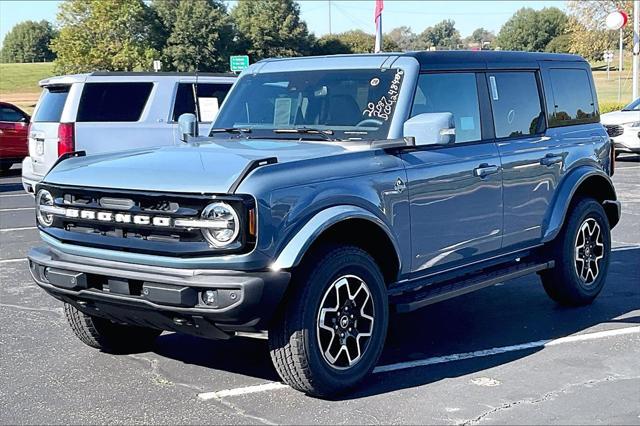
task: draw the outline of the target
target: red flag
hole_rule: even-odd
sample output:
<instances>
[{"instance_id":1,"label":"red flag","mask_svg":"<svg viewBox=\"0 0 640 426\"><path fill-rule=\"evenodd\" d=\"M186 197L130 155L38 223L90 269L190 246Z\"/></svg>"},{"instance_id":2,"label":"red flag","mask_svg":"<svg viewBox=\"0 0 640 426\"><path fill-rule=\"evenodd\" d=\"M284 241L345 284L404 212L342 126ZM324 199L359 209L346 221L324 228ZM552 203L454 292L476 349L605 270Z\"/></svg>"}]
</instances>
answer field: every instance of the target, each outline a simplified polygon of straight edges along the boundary
<instances>
[{"instance_id":1,"label":"red flag","mask_svg":"<svg viewBox=\"0 0 640 426\"><path fill-rule=\"evenodd\" d=\"M375 5L374 20L377 25L378 21L378 18L381 17L382 12L384 7L383 0L375 0Z\"/></svg>"},{"instance_id":2,"label":"red flag","mask_svg":"<svg viewBox=\"0 0 640 426\"><path fill-rule=\"evenodd\" d=\"M376 36L374 50L377 53L382 50L382 12L384 7L383 0L375 0L375 6L374 19L376 26Z\"/></svg>"}]
</instances>

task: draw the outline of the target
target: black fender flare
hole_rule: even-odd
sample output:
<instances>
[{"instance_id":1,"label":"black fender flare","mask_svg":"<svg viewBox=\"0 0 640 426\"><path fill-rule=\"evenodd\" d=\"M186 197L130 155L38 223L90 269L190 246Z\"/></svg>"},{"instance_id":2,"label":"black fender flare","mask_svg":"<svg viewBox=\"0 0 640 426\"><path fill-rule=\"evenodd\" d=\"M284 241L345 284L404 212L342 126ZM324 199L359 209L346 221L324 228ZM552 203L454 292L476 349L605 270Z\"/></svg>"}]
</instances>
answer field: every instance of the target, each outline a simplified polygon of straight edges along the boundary
<instances>
[{"instance_id":1,"label":"black fender flare","mask_svg":"<svg viewBox=\"0 0 640 426\"><path fill-rule=\"evenodd\" d=\"M543 223L543 243L553 240L559 233L564 223L570 205L575 196L579 194L587 194L592 195L602 203L608 216L612 228L618 223L620 216L620 203L617 199L615 189L610 177L603 170L584 165L571 170L561 181L555 193L552 204Z\"/></svg>"}]
</instances>

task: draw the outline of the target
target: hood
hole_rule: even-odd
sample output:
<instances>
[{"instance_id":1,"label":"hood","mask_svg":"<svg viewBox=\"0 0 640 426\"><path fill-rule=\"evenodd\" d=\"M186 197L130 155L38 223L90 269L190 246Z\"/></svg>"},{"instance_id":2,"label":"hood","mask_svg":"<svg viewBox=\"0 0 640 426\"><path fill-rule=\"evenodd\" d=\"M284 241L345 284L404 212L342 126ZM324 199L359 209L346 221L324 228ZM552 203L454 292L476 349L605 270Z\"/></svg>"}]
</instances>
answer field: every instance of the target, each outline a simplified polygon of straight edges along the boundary
<instances>
[{"instance_id":1,"label":"hood","mask_svg":"<svg viewBox=\"0 0 640 426\"><path fill-rule=\"evenodd\" d=\"M72 158L65 160L52 169L44 179L46 183L62 185L148 191L194 193L227 193L232 185L245 169L252 161L276 156L279 163L337 155L348 151L345 147L336 143L308 142L280 140L234 140L232 141L220 141L164 147Z\"/></svg>"},{"instance_id":2,"label":"hood","mask_svg":"<svg viewBox=\"0 0 640 426\"><path fill-rule=\"evenodd\" d=\"M640 111L616 111L608 113L601 115L601 124L617 125L621 125L627 123L636 121L640 121Z\"/></svg>"}]
</instances>

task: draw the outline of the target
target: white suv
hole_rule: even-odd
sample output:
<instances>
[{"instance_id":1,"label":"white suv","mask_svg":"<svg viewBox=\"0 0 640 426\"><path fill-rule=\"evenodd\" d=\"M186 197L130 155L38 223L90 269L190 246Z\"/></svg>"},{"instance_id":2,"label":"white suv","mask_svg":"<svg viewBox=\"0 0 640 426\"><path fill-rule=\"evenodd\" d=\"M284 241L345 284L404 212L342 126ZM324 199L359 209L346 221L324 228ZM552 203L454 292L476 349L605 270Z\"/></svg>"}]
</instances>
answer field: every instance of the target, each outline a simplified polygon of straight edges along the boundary
<instances>
[{"instance_id":1,"label":"white suv","mask_svg":"<svg viewBox=\"0 0 640 426\"><path fill-rule=\"evenodd\" d=\"M22 181L26 192L33 193L35 184L42 179L60 156L68 152L81 150L93 154L162 145L181 144L177 121L180 114L193 113L198 117L200 132L205 133L217 114L219 108L236 79L233 75L171 73L95 72L88 74L81 74L55 77L39 81L43 91L34 112L29 131L29 156L22 162Z\"/></svg>"}]
</instances>

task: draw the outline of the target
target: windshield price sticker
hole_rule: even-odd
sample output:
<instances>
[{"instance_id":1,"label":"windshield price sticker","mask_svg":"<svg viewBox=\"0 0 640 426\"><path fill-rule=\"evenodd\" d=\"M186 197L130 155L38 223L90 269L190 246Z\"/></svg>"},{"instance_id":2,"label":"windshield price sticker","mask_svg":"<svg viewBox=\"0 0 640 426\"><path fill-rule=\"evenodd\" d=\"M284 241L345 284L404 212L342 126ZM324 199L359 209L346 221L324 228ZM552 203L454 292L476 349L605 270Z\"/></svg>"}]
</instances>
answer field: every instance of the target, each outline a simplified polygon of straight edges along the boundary
<instances>
[{"instance_id":1,"label":"windshield price sticker","mask_svg":"<svg viewBox=\"0 0 640 426\"><path fill-rule=\"evenodd\" d=\"M366 109L363 111L363 115L373 118L380 118L387 121L391 115L394 107L398 100L399 93L404 73L400 68L396 73L391 83L387 92L377 103L369 102Z\"/></svg>"}]
</instances>

